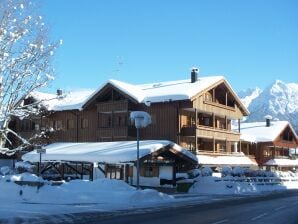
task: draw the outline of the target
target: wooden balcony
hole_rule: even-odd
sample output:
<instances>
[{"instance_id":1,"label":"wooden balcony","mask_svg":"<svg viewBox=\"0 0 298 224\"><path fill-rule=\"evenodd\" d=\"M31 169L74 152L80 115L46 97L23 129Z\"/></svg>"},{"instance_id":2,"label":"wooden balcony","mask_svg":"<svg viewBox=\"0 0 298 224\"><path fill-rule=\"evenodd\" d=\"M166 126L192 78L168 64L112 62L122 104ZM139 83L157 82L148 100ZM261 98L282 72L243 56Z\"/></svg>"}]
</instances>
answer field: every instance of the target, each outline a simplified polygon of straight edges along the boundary
<instances>
[{"instance_id":1,"label":"wooden balcony","mask_svg":"<svg viewBox=\"0 0 298 224\"><path fill-rule=\"evenodd\" d=\"M235 107L227 106L226 105L214 102L208 101L206 101L205 99L204 104L211 106L208 108L212 108L214 111L214 108L218 109L219 108L226 110L225 111L227 110L232 112L236 112L236 111Z\"/></svg>"},{"instance_id":2,"label":"wooden balcony","mask_svg":"<svg viewBox=\"0 0 298 224\"><path fill-rule=\"evenodd\" d=\"M189 127L183 127L181 130L181 135L184 136L195 136L203 138L214 138L219 140L238 141L240 140L240 133L222 129L214 128L206 126L200 126L194 127L196 126L193 126Z\"/></svg>"},{"instance_id":3,"label":"wooden balcony","mask_svg":"<svg viewBox=\"0 0 298 224\"><path fill-rule=\"evenodd\" d=\"M200 155L217 156L237 156L242 157L240 156L245 156L253 160L255 160L255 156L253 155L247 155L242 152L226 152L220 151L222 152L207 150L197 150L196 153L196 155Z\"/></svg>"},{"instance_id":4,"label":"wooden balcony","mask_svg":"<svg viewBox=\"0 0 298 224\"><path fill-rule=\"evenodd\" d=\"M124 100L120 101L106 102L97 104L97 112L102 112L100 113L115 111L124 111L122 112L128 111L128 102L127 100Z\"/></svg>"},{"instance_id":5,"label":"wooden balcony","mask_svg":"<svg viewBox=\"0 0 298 224\"><path fill-rule=\"evenodd\" d=\"M231 118L235 119L242 118L243 114L239 112L239 110L236 105L234 107L225 105L215 102L208 101L204 100L199 102L194 105L194 108L197 108L198 112L199 111L210 113L215 113L215 115L223 117L225 116L229 116Z\"/></svg>"}]
</instances>

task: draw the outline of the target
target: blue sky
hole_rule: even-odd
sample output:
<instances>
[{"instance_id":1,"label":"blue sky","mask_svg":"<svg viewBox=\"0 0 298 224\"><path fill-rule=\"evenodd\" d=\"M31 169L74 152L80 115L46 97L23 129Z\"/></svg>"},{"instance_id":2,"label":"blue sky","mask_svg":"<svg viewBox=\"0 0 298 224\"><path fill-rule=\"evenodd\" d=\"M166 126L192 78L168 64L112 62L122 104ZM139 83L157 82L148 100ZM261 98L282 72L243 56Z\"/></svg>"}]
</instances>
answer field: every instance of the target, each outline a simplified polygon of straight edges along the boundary
<instances>
[{"instance_id":1,"label":"blue sky","mask_svg":"<svg viewBox=\"0 0 298 224\"><path fill-rule=\"evenodd\" d=\"M287 82L298 82L298 1L282 0L252 0L248 1L232 0L185 0L86 0L48 0L42 2L42 11L50 28L52 39L63 39L63 44L56 54L55 63L57 74L56 80L52 83L51 88L75 89L82 88L97 88L109 79L117 79L133 83L143 83L185 79L190 77L190 69L194 66L200 68L200 76L224 75L236 91L257 86L263 88L277 79Z\"/></svg>"}]
</instances>

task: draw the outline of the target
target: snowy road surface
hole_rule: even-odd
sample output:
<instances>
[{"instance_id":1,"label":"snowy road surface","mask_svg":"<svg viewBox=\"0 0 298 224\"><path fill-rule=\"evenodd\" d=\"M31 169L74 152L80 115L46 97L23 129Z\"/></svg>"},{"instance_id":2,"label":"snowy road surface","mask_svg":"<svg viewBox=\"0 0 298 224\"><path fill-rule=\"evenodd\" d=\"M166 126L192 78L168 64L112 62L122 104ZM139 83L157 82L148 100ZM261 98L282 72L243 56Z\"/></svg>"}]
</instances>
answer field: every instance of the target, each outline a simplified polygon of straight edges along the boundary
<instances>
[{"instance_id":1,"label":"snowy road surface","mask_svg":"<svg viewBox=\"0 0 298 224\"><path fill-rule=\"evenodd\" d=\"M102 216L90 213L74 216L69 219L72 223L80 223L83 221L90 223L98 223L100 220L100 224L128 223L148 224L152 223L157 224L169 223L174 224L182 223L215 224L242 224L240 223L269 224L284 223L291 224L298 223L298 216L297 212L298 208L298 191L274 195L274 194L261 197L254 197L242 198L234 200L227 200L206 204L191 205L180 207L170 207L170 209L155 211L145 211L145 213L134 213L120 216L108 215Z\"/></svg>"}]
</instances>

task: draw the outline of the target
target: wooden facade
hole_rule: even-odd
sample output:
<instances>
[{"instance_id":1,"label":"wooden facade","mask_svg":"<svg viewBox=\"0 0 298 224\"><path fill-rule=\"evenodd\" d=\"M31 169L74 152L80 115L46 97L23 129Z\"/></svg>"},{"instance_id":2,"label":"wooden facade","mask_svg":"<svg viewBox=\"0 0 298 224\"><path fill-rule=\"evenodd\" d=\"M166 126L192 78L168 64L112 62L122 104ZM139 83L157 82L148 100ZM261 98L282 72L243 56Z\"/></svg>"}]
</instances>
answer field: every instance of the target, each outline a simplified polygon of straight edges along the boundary
<instances>
[{"instance_id":1,"label":"wooden facade","mask_svg":"<svg viewBox=\"0 0 298 224\"><path fill-rule=\"evenodd\" d=\"M213 154L220 153L228 154L241 152L240 135L239 131L232 131L231 126L232 120L238 120L249 114L226 81L224 80L210 86L199 92L189 100L181 100L152 103L149 107L143 103L139 103L133 98L120 89L110 84L106 85L100 90L84 105L82 110L53 111L38 119L31 120L26 130L22 128L24 125L25 120L16 120L13 128L27 139L36 132L47 130L51 133L46 143L59 142L100 142L130 140L136 140L136 130L129 120L130 111L144 111L149 113L152 118L152 124L145 128L140 130L140 139L145 140L155 139L158 140L170 140L190 150L195 154L199 154L201 152Z\"/></svg>"}]
</instances>

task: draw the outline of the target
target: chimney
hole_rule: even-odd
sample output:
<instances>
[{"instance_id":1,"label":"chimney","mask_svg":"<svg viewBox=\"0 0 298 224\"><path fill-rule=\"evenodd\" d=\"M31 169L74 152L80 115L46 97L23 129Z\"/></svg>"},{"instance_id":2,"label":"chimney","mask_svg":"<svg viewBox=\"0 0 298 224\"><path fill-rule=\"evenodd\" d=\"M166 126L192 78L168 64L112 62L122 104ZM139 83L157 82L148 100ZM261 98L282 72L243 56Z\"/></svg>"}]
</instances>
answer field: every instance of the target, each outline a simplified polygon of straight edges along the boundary
<instances>
[{"instance_id":1,"label":"chimney","mask_svg":"<svg viewBox=\"0 0 298 224\"><path fill-rule=\"evenodd\" d=\"M61 89L57 89L57 96L62 96L63 93Z\"/></svg>"},{"instance_id":2,"label":"chimney","mask_svg":"<svg viewBox=\"0 0 298 224\"><path fill-rule=\"evenodd\" d=\"M272 116L268 115L265 116L266 122L266 127L270 127L271 125L270 121L272 120Z\"/></svg>"},{"instance_id":3,"label":"chimney","mask_svg":"<svg viewBox=\"0 0 298 224\"><path fill-rule=\"evenodd\" d=\"M191 75L191 83L193 83L197 81L198 79L198 73L199 69L197 68L192 68Z\"/></svg>"}]
</instances>

